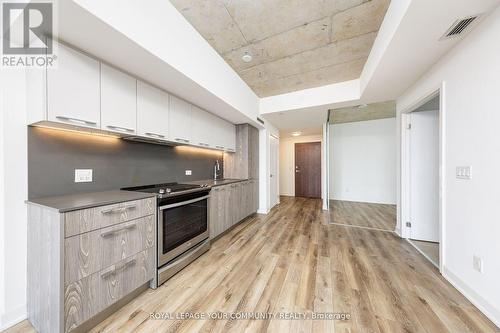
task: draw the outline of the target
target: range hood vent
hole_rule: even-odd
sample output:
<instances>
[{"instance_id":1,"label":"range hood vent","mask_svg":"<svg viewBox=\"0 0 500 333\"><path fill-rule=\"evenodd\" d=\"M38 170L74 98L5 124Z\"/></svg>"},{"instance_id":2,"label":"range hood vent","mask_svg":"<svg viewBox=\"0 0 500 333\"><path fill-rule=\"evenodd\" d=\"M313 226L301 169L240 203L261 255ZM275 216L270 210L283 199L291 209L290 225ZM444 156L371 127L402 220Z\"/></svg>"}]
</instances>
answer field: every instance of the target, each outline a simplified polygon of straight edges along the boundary
<instances>
[{"instance_id":1,"label":"range hood vent","mask_svg":"<svg viewBox=\"0 0 500 333\"><path fill-rule=\"evenodd\" d=\"M475 16L471 16L455 21L453 24L440 39L440 40L444 40L462 35L472 23L478 19L479 15L473 15Z\"/></svg>"}]
</instances>

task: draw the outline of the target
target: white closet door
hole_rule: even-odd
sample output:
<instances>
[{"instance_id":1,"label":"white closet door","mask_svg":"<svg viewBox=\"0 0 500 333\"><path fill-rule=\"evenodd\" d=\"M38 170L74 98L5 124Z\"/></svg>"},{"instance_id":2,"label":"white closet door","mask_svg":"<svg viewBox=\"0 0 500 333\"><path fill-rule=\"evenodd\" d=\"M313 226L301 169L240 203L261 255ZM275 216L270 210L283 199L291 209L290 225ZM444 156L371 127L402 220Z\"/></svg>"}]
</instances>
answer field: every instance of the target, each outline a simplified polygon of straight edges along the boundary
<instances>
[{"instance_id":1,"label":"white closet door","mask_svg":"<svg viewBox=\"0 0 500 333\"><path fill-rule=\"evenodd\" d=\"M410 205L411 227L411 238L417 240L439 242L439 111L423 111L411 113L410 148Z\"/></svg>"}]
</instances>

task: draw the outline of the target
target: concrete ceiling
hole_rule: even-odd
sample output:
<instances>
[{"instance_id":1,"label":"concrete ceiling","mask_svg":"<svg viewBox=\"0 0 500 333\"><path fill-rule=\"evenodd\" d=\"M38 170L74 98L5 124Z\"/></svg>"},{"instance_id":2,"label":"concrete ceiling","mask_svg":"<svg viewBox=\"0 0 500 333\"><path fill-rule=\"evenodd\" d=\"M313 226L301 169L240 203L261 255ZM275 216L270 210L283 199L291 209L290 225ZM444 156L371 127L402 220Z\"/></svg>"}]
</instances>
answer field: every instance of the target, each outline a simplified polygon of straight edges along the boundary
<instances>
[{"instance_id":1,"label":"concrete ceiling","mask_svg":"<svg viewBox=\"0 0 500 333\"><path fill-rule=\"evenodd\" d=\"M375 103L367 105L363 105L347 107L336 109L330 110L329 123L334 124L363 121L381 119L387 118L391 118L396 116L396 101L389 101L387 102Z\"/></svg>"},{"instance_id":2,"label":"concrete ceiling","mask_svg":"<svg viewBox=\"0 0 500 333\"><path fill-rule=\"evenodd\" d=\"M390 0L261 0L248 1L227 0L170 0L178 10L260 97L275 95L359 78L385 14ZM246 51L253 56L253 60L247 64L240 59Z\"/></svg>"}]
</instances>

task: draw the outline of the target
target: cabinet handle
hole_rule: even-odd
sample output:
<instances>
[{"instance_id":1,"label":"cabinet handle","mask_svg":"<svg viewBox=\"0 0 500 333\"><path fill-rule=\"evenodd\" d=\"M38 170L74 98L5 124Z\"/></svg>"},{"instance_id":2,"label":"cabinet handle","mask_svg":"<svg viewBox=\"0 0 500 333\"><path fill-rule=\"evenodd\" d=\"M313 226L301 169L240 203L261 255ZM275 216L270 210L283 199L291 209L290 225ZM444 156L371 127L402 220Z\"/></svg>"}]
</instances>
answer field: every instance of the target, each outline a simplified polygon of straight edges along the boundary
<instances>
[{"instance_id":1,"label":"cabinet handle","mask_svg":"<svg viewBox=\"0 0 500 333\"><path fill-rule=\"evenodd\" d=\"M161 138L165 138L165 136L163 135L150 132L146 132L145 135L155 137Z\"/></svg>"},{"instance_id":2,"label":"cabinet handle","mask_svg":"<svg viewBox=\"0 0 500 333\"><path fill-rule=\"evenodd\" d=\"M225 147L221 146L216 145L215 147L218 149L225 149L223 148Z\"/></svg>"},{"instance_id":3,"label":"cabinet handle","mask_svg":"<svg viewBox=\"0 0 500 333\"><path fill-rule=\"evenodd\" d=\"M115 273L120 270L122 270L130 266L131 266L135 265L137 260L135 258L131 258L121 265L122 266L117 267L114 265L105 270L101 272L101 278L105 279L109 276Z\"/></svg>"},{"instance_id":4,"label":"cabinet handle","mask_svg":"<svg viewBox=\"0 0 500 333\"><path fill-rule=\"evenodd\" d=\"M128 128L116 126L110 125L105 126L113 130L115 130L121 131L128 132L132 133L136 131L135 130Z\"/></svg>"},{"instance_id":5,"label":"cabinet handle","mask_svg":"<svg viewBox=\"0 0 500 333\"><path fill-rule=\"evenodd\" d=\"M62 120L64 121L71 122L88 125L96 126L98 122L94 122L80 119L67 117L63 116L56 116L56 119Z\"/></svg>"},{"instance_id":6,"label":"cabinet handle","mask_svg":"<svg viewBox=\"0 0 500 333\"><path fill-rule=\"evenodd\" d=\"M188 143L191 141L189 140L180 138L176 138L173 140L180 142Z\"/></svg>"},{"instance_id":7,"label":"cabinet handle","mask_svg":"<svg viewBox=\"0 0 500 333\"><path fill-rule=\"evenodd\" d=\"M132 224L127 226L115 229L104 232L101 233L101 237L105 238L106 237L110 236L125 230L131 229L135 229L137 226L136 224Z\"/></svg>"},{"instance_id":8,"label":"cabinet handle","mask_svg":"<svg viewBox=\"0 0 500 333\"><path fill-rule=\"evenodd\" d=\"M199 145L207 147L210 147L210 145L205 143L200 142Z\"/></svg>"},{"instance_id":9,"label":"cabinet handle","mask_svg":"<svg viewBox=\"0 0 500 333\"><path fill-rule=\"evenodd\" d=\"M111 214L125 212L123 211L134 209L138 206L134 204L131 205L128 205L121 207L114 208L100 211L103 214Z\"/></svg>"}]
</instances>

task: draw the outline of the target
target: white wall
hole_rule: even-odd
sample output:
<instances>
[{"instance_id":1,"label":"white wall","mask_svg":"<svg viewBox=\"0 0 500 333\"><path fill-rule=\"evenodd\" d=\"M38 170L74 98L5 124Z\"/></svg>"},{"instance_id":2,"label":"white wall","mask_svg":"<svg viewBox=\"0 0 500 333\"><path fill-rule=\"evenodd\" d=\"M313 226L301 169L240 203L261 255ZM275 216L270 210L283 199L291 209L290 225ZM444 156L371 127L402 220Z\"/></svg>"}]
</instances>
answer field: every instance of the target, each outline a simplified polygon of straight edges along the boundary
<instances>
[{"instance_id":1,"label":"white wall","mask_svg":"<svg viewBox=\"0 0 500 333\"><path fill-rule=\"evenodd\" d=\"M329 179L330 185L330 199L339 200L377 203L396 204L396 118L383 119L330 125L330 175Z\"/></svg>"},{"instance_id":2,"label":"white wall","mask_svg":"<svg viewBox=\"0 0 500 333\"><path fill-rule=\"evenodd\" d=\"M499 137L500 111L500 44L497 39L500 34L500 6L495 11L475 28L459 45L443 58L405 93L397 101L398 114L440 87L444 81L442 104L444 135L444 164L443 168L444 186L443 214L444 218L444 246L443 275L467 296L491 319L500 327L500 261L498 257L500 251L500 226L497 208L500 195L500 141ZM472 166L472 180L460 180L455 178L455 170L456 166ZM484 271L482 274L472 269L473 254L483 258Z\"/></svg>"},{"instance_id":3,"label":"white wall","mask_svg":"<svg viewBox=\"0 0 500 333\"><path fill-rule=\"evenodd\" d=\"M312 142L322 142L322 135L316 135L312 136L303 136L287 138L280 138L280 145L279 150L280 154L279 161L279 179L280 177L279 186L280 195L291 196L295 196L295 152L294 147L295 143Z\"/></svg>"},{"instance_id":4,"label":"white wall","mask_svg":"<svg viewBox=\"0 0 500 333\"><path fill-rule=\"evenodd\" d=\"M10 326L26 317L26 264L27 244L26 240L27 210L24 202L27 198L27 138L25 100L25 78L24 71L20 69L1 70L2 84L1 88L2 98L2 121L0 128L2 159L0 169L1 173L0 202L0 244L1 248L0 253L0 286L1 290L0 295L0 329Z\"/></svg>"}]
</instances>

